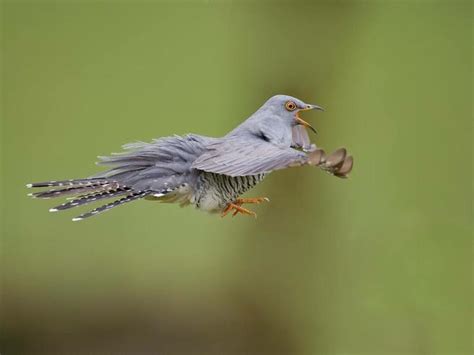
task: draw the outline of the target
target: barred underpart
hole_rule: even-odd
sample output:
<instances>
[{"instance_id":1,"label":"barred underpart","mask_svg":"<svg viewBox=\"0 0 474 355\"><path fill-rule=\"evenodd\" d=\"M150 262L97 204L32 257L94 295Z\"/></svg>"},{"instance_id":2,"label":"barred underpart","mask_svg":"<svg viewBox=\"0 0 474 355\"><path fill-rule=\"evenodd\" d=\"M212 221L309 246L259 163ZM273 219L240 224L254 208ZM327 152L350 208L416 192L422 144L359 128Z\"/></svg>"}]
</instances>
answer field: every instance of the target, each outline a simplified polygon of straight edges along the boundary
<instances>
[{"instance_id":1,"label":"barred underpart","mask_svg":"<svg viewBox=\"0 0 474 355\"><path fill-rule=\"evenodd\" d=\"M241 195L255 186L264 179L267 174L265 173L254 175L230 177L232 176L203 172L202 172L199 177L198 185L199 187L194 197L194 204L198 208L210 211L220 211L226 207L229 203L233 202Z\"/></svg>"}]
</instances>

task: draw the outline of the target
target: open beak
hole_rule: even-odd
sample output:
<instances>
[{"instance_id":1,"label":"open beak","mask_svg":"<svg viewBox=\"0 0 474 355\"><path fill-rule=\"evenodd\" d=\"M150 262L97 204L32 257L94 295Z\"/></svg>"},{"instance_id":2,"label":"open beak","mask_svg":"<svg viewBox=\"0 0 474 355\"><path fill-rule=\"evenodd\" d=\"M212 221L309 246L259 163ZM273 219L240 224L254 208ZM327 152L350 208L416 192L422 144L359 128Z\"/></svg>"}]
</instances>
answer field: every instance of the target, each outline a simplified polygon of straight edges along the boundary
<instances>
[{"instance_id":1,"label":"open beak","mask_svg":"<svg viewBox=\"0 0 474 355\"><path fill-rule=\"evenodd\" d=\"M319 106L315 105L306 105L306 107L302 109L301 109L296 113L295 118L297 123L306 127L310 129L315 133L317 134L317 133L316 129L312 127L309 123L305 121L300 117L299 116L299 112L304 111L315 110L313 109L324 111L324 109Z\"/></svg>"}]
</instances>

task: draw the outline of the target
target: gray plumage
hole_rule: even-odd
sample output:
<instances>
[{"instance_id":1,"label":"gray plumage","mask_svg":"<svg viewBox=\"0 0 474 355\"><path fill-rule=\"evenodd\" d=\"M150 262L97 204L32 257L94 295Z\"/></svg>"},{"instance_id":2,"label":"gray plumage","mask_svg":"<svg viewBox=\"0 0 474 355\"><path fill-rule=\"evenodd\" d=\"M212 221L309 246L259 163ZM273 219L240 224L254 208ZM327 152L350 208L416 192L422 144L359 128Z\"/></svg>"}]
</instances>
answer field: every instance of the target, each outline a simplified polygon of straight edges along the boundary
<instances>
[{"instance_id":1,"label":"gray plumage","mask_svg":"<svg viewBox=\"0 0 474 355\"><path fill-rule=\"evenodd\" d=\"M54 187L54 189L29 195L38 198L62 197L68 195L80 195L69 201L50 210L54 212L67 209L106 199L119 197L119 199L72 219L81 220L109 210L115 207L141 198L185 205L191 204L202 210L210 212L227 212L231 206L236 212L252 212L240 207L242 202L238 197L260 182L273 171L294 166L315 165L338 177L346 177L352 168L353 161L343 148L327 157L323 151L310 142L306 128L313 128L297 115L301 111L320 108L289 96L278 95L271 98L254 114L224 137L214 138L192 134L155 139L151 143L137 142L123 146L124 152L99 158L99 165L108 166L110 169L91 177L82 179L44 182L26 185L30 187Z\"/></svg>"}]
</instances>

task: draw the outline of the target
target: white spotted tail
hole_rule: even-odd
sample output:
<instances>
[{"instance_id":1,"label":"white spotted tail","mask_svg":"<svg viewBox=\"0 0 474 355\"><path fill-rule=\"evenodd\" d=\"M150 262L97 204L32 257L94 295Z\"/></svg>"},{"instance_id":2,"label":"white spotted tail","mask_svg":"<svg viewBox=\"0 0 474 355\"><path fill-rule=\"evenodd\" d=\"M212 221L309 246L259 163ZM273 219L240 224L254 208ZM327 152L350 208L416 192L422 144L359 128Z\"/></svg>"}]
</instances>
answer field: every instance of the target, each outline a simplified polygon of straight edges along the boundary
<instances>
[{"instance_id":1,"label":"white spotted tail","mask_svg":"<svg viewBox=\"0 0 474 355\"><path fill-rule=\"evenodd\" d=\"M104 178L91 178L87 179L77 179L57 181L50 181L37 183L27 184L27 188L35 188L54 187L54 189L32 193L28 195L34 198L38 198L47 199L72 195L76 196L69 201L50 209L50 212L56 212L92 203L101 200L115 198L120 196L121 198L73 218L73 221L79 221L89 217L97 215L113 208L135 200L143 198L157 192L147 191L136 191L115 181L111 181Z\"/></svg>"}]
</instances>

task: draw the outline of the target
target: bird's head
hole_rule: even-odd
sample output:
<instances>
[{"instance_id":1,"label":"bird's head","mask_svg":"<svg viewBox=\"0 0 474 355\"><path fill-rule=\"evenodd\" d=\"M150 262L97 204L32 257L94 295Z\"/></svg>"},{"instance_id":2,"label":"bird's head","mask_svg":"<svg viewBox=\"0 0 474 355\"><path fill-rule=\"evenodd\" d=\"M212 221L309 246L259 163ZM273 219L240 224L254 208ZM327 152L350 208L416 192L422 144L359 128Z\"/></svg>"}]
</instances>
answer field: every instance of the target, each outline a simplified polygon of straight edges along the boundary
<instances>
[{"instance_id":1,"label":"bird's head","mask_svg":"<svg viewBox=\"0 0 474 355\"><path fill-rule=\"evenodd\" d=\"M307 122L302 119L299 115L302 111L314 110L314 109L323 111L323 109L319 106L311 104L308 104L296 98L290 96L284 95L277 95L272 97L263 105L262 110L270 112L273 115L278 117L282 119L286 122L291 126L302 125L310 129L314 132L317 133L315 129Z\"/></svg>"}]
</instances>

